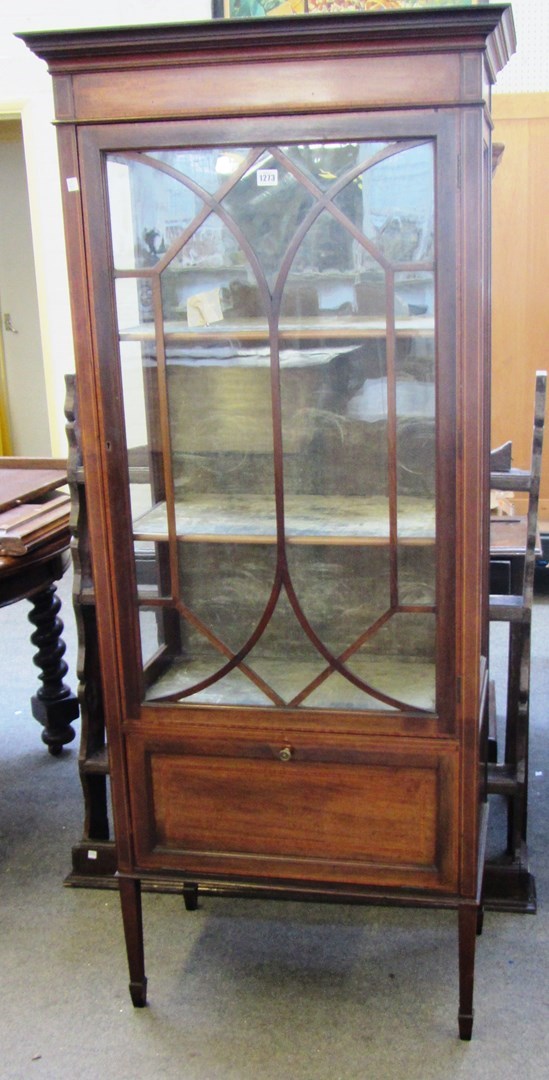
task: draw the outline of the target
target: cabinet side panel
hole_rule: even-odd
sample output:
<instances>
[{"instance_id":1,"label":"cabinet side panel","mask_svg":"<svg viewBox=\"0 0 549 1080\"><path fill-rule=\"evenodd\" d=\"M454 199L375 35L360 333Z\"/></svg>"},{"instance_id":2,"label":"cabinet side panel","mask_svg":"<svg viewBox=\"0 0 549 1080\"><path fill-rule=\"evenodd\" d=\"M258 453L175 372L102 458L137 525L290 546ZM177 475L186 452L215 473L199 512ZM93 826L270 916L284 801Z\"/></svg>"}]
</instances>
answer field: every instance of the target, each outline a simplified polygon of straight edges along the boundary
<instances>
[{"instance_id":1,"label":"cabinet side panel","mask_svg":"<svg viewBox=\"0 0 549 1080\"><path fill-rule=\"evenodd\" d=\"M125 787L123 749L117 721L120 714L119 684L112 607L111 581L108 560L105 556L108 546L105 512L104 475L99 428L100 407L94 373L93 333L90 309L88 268L84 236L80 166L76 132L67 126L58 132L58 141L64 212L66 240L79 405L78 414L80 422L88 517L94 589L103 599L98 627L101 658L101 695L105 712L110 724L109 742L110 764L113 775L120 776L120 781L113 785L112 796L119 867L124 868L132 863L129 815Z\"/></svg>"},{"instance_id":2,"label":"cabinet side panel","mask_svg":"<svg viewBox=\"0 0 549 1080\"><path fill-rule=\"evenodd\" d=\"M476 896L479 828L478 770L479 756L479 705L481 698L481 657L487 641L487 617L486 570L489 558L489 502L488 477L490 432L486 424L489 395L489 377L485 312L489 285L486 261L487 251L484 239L486 203L485 186L490 178L482 173L486 166L483 113L473 109L462 117L461 252L461 369L460 408L463 451L458 466L458 488L460 503L456 514L459 523L457 577L460 606L458 620L460 627L459 649L462 692L459 712L461 727L462 762L462 833L465 838L462 849L461 886L464 895Z\"/></svg>"}]
</instances>

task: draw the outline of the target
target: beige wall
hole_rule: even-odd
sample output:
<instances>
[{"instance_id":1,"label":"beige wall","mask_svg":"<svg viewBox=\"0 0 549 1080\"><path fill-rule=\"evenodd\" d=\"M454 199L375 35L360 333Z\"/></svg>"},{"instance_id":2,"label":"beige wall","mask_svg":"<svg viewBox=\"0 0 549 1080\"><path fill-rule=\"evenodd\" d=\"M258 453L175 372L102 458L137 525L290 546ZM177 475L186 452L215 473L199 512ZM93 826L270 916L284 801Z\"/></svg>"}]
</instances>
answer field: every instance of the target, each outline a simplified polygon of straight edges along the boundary
<instances>
[{"instance_id":1,"label":"beige wall","mask_svg":"<svg viewBox=\"0 0 549 1080\"><path fill-rule=\"evenodd\" d=\"M40 324L46 400L52 454L63 456L66 452L63 407L63 373L73 367L73 355L56 145L52 124L53 108L51 81L42 63L29 56L22 43L2 31L4 13L0 13L0 121L16 117L22 122L32 234L32 242Z\"/></svg>"},{"instance_id":2,"label":"beige wall","mask_svg":"<svg viewBox=\"0 0 549 1080\"><path fill-rule=\"evenodd\" d=\"M549 154L549 93L494 95L493 110L495 121L494 139L506 147L494 178L493 191L493 247L492 324L493 342L492 445L496 446L511 438L513 442L513 465L526 469L530 461L535 371L549 369L549 223L548 200ZM549 436L544 456L540 509L543 517L549 520Z\"/></svg>"},{"instance_id":3,"label":"beige wall","mask_svg":"<svg viewBox=\"0 0 549 1080\"><path fill-rule=\"evenodd\" d=\"M546 275L547 235L541 171L547 161L547 93L525 94L528 89L548 89L547 46L549 35L549 0L513 0L519 50L500 77L494 99L496 138L508 144L494 183L494 418L493 444L514 437L516 464L526 463L533 390L532 372L549 364L544 345L547 338L547 305L542 294ZM65 372L74 367L55 134L51 82L44 65L14 35L14 31L93 25L114 25L202 19L210 17L211 0L109 0L47 0L20 0L0 6L0 120L20 116L23 128L48 415L53 453L62 456L66 451L63 408ZM541 109L544 115L509 115L513 97L518 102L513 109ZM549 499L549 474L544 484L545 499ZM502 93L518 89L521 94Z\"/></svg>"},{"instance_id":4,"label":"beige wall","mask_svg":"<svg viewBox=\"0 0 549 1080\"><path fill-rule=\"evenodd\" d=\"M64 374L74 369L74 360L56 141L53 125L54 112L51 82L45 64L32 54L14 34L18 31L117 25L207 19L211 12L211 0L114 0L47 0L20 0L0 5L0 121L16 118L22 122L32 233L32 250L34 258L44 373L45 395L52 454L64 457L67 451L64 411Z\"/></svg>"},{"instance_id":5,"label":"beige wall","mask_svg":"<svg viewBox=\"0 0 549 1080\"><path fill-rule=\"evenodd\" d=\"M0 299L6 393L12 449L15 455L48 456L51 451L38 304L36 287L29 205L27 190L22 130L19 120L0 121Z\"/></svg>"}]
</instances>

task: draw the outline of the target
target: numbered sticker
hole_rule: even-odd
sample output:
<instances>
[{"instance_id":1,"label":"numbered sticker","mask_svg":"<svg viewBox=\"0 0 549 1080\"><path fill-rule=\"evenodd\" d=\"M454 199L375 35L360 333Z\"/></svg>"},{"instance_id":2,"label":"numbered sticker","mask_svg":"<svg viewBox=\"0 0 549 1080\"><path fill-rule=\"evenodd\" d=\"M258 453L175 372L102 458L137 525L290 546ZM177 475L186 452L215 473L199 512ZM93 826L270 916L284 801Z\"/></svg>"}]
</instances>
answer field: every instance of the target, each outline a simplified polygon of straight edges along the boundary
<instances>
[{"instance_id":1,"label":"numbered sticker","mask_svg":"<svg viewBox=\"0 0 549 1080\"><path fill-rule=\"evenodd\" d=\"M257 169L257 186L278 186L278 169Z\"/></svg>"}]
</instances>

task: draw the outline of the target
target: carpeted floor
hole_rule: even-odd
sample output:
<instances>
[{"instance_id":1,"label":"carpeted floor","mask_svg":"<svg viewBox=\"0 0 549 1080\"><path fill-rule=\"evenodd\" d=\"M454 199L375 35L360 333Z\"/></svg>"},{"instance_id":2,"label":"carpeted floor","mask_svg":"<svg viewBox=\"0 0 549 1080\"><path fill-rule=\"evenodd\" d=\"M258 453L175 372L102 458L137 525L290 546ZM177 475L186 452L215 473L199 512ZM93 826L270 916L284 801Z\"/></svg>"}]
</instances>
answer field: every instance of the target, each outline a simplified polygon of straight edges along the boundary
<instances>
[{"instance_id":1,"label":"carpeted floor","mask_svg":"<svg viewBox=\"0 0 549 1080\"><path fill-rule=\"evenodd\" d=\"M56 760L46 752L28 702L37 685L25 603L0 610L0 950L3 996L0 1011L0 1080L300 1080L541 1080L549 1074L549 984L547 971L549 868L548 808L549 748L549 599L536 602L533 639L531 786L529 835L531 864L537 880L538 914L533 916L487 913L477 952L475 1027L470 1045L457 1038L457 921L455 913L216 899L202 899L198 912L187 913L179 896L145 894L144 915L150 1005L141 1011L130 1005L125 954L117 895L113 892L64 888L72 844L79 839L83 817L75 744ZM72 686L76 651L69 579L61 585ZM492 651L494 669L502 679L505 642L498 627Z\"/></svg>"}]
</instances>

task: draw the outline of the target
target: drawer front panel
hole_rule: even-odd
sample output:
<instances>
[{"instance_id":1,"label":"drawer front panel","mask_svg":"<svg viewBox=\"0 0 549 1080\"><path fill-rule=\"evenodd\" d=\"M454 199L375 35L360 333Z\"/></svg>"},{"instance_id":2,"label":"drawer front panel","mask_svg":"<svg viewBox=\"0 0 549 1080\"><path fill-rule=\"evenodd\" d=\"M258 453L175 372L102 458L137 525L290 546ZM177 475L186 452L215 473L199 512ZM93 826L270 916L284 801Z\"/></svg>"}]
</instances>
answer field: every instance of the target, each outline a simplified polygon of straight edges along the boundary
<instances>
[{"instance_id":1,"label":"drawer front panel","mask_svg":"<svg viewBox=\"0 0 549 1080\"><path fill-rule=\"evenodd\" d=\"M146 868L179 869L185 873L223 875L231 877L284 879L454 889L456 876L455 813L456 794L453 755L432 754L421 764L416 754L409 763L402 753L386 764L296 760L286 762L270 759L175 752L138 746L132 739L129 757L134 797L138 863Z\"/></svg>"}]
</instances>

